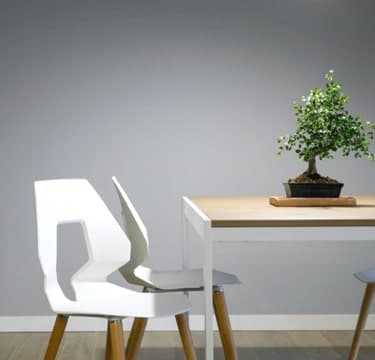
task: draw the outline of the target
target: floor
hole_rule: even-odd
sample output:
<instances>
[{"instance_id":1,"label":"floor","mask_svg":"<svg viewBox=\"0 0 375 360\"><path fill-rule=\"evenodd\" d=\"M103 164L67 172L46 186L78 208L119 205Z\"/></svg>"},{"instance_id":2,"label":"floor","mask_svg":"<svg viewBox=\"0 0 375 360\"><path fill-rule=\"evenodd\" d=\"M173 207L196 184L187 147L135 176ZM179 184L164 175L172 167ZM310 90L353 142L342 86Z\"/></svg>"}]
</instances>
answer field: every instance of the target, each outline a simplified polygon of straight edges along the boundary
<instances>
[{"instance_id":1,"label":"floor","mask_svg":"<svg viewBox=\"0 0 375 360\"><path fill-rule=\"evenodd\" d=\"M339 360L347 358L352 337L352 332L345 331L238 331L234 333L239 359L267 360L271 359L286 360ZM49 335L48 333L0 333L0 360L35 360L42 359ZM64 337L57 360L83 360L87 359L91 360L104 359L105 334L101 332L82 333L74 332L67 332ZM184 358L181 348L178 333L174 332L146 332L138 359L143 360L149 359L158 360L180 360ZM362 345L359 355L358 360L369 360L375 358L375 331L368 331L363 334ZM204 359L203 352L203 332L194 332L193 335L199 359ZM220 341L215 333L215 359L224 359L220 347Z\"/></svg>"}]
</instances>

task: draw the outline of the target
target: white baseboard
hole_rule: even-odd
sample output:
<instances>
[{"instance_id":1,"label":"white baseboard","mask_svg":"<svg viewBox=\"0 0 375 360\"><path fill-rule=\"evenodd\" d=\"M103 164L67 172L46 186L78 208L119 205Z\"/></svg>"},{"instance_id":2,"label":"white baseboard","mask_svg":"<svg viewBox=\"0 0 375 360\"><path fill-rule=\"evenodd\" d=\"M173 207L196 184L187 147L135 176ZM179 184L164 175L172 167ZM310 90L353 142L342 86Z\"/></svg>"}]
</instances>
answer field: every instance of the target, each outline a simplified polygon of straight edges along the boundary
<instances>
[{"instance_id":1,"label":"white baseboard","mask_svg":"<svg viewBox=\"0 0 375 360\"><path fill-rule=\"evenodd\" d=\"M333 314L331 315L231 315L230 317L233 330L245 331L258 330L354 330L358 315L346 314ZM0 332L50 332L54 322L55 316L0 316ZM67 331L106 331L106 320L98 318L72 317L68 320ZM177 330L174 318L161 318L149 320L147 327L148 331L173 331ZM193 331L199 331L203 330L203 315L190 315L190 326ZM369 315L366 328L370 330L375 330L375 315ZM125 319L124 324L124 329L129 331L132 319ZM216 330L216 321L214 327Z\"/></svg>"}]
</instances>

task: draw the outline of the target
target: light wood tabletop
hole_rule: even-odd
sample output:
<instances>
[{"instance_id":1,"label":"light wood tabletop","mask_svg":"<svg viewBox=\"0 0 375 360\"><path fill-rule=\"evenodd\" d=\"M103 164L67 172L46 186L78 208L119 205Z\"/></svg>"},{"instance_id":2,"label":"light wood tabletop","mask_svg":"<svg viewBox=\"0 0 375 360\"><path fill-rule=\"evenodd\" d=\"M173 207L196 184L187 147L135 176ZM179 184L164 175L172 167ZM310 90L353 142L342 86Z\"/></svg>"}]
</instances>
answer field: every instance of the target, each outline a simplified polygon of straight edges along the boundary
<instances>
[{"instance_id":1,"label":"light wood tabletop","mask_svg":"<svg viewBox=\"0 0 375 360\"><path fill-rule=\"evenodd\" d=\"M212 227L299 227L332 226L375 226L375 195L354 195L357 201L357 205L353 207L277 207L269 204L269 196L248 196L190 197L189 199L210 219Z\"/></svg>"}]
</instances>

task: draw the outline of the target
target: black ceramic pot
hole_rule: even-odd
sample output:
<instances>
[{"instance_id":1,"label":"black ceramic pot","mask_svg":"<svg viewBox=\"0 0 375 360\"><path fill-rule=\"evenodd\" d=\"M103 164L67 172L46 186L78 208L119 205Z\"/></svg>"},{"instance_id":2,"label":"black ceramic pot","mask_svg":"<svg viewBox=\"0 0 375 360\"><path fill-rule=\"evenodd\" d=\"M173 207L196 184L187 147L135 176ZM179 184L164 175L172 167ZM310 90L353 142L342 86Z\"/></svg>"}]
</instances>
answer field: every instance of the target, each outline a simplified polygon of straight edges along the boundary
<instances>
[{"instance_id":1,"label":"black ceramic pot","mask_svg":"<svg viewBox=\"0 0 375 360\"><path fill-rule=\"evenodd\" d=\"M328 198L332 197L335 198L339 197L342 188L344 184L342 183L284 183L285 192L287 197L317 197Z\"/></svg>"}]
</instances>

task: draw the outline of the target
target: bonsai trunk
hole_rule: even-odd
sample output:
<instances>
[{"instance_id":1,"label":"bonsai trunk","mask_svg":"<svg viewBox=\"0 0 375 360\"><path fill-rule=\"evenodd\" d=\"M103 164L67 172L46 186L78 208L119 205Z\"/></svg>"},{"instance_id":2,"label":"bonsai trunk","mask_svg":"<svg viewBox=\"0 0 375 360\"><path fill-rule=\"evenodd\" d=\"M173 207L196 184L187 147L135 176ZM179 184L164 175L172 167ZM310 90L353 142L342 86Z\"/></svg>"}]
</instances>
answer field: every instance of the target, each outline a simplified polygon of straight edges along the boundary
<instances>
[{"instance_id":1,"label":"bonsai trunk","mask_svg":"<svg viewBox=\"0 0 375 360\"><path fill-rule=\"evenodd\" d=\"M338 183L338 181L334 179L332 179L328 177L322 177L318 172L316 166L316 157L322 152L317 152L309 159L308 164L308 168L301 174L296 177L288 179L288 183L322 183Z\"/></svg>"},{"instance_id":2,"label":"bonsai trunk","mask_svg":"<svg viewBox=\"0 0 375 360\"><path fill-rule=\"evenodd\" d=\"M308 163L307 176L308 176L312 178L318 174L316 167L316 157L314 156L310 158Z\"/></svg>"}]
</instances>

